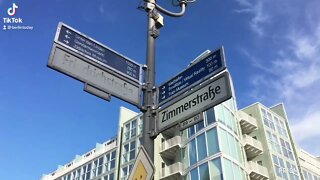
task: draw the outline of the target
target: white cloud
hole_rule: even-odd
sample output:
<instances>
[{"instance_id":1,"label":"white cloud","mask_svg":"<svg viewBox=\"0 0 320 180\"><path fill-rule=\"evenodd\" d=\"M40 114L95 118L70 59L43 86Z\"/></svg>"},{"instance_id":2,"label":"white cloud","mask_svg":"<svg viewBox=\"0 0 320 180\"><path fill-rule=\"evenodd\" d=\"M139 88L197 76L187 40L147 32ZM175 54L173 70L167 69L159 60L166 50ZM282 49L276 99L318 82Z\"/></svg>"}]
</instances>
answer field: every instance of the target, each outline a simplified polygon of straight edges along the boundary
<instances>
[{"instance_id":1,"label":"white cloud","mask_svg":"<svg viewBox=\"0 0 320 180\"><path fill-rule=\"evenodd\" d=\"M252 30L258 34L260 36L262 36L264 34L264 30L262 26L263 24L264 23L268 21L270 17L264 12L264 1L262 1L250 2L246 0L236 0L240 5L244 7L244 8L236 10L236 12L241 13L248 13L253 14L253 18L250 20L249 24Z\"/></svg>"},{"instance_id":2,"label":"white cloud","mask_svg":"<svg viewBox=\"0 0 320 180\"><path fill-rule=\"evenodd\" d=\"M308 140L312 138L316 138L320 139L320 129L319 131L320 125L320 110L318 111L317 111L306 114L306 116L301 119L297 120L299 121L291 125L291 129L293 132L295 139L299 142L307 141Z\"/></svg>"},{"instance_id":3,"label":"white cloud","mask_svg":"<svg viewBox=\"0 0 320 180\"><path fill-rule=\"evenodd\" d=\"M248 2L250 1L246 0L236 0L240 5L245 6L251 6L252 4Z\"/></svg>"},{"instance_id":4,"label":"white cloud","mask_svg":"<svg viewBox=\"0 0 320 180\"><path fill-rule=\"evenodd\" d=\"M100 2L94 4L88 7L90 9L94 12L96 12L97 13L93 13L90 11L84 11L82 12L82 16L85 21L89 23L93 23L97 21L99 21L111 23L116 23L118 18L119 12L116 11L116 8L112 7L115 5L113 3L109 3L110 0L100 0Z\"/></svg>"},{"instance_id":5,"label":"white cloud","mask_svg":"<svg viewBox=\"0 0 320 180\"><path fill-rule=\"evenodd\" d=\"M312 34L300 35L293 34L289 36L290 40L292 44L292 49L294 52L297 58L301 60L314 60L315 54L316 56L319 51L319 40L320 38L317 31Z\"/></svg>"},{"instance_id":6,"label":"white cloud","mask_svg":"<svg viewBox=\"0 0 320 180\"><path fill-rule=\"evenodd\" d=\"M265 70L263 71L269 71L270 74L271 72L272 74L272 70L270 71L268 70L270 69L266 69L265 66L264 62L263 64L263 59L260 58L253 55L247 50L243 48L240 48L241 53L242 53L249 59L246 59L250 61L250 65L251 65L257 68L261 69Z\"/></svg>"},{"instance_id":7,"label":"white cloud","mask_svg":"<svg viewBox=\"0 0 320 180\"><path fill-rule=\"evenodd\" d=\"M100 3L99 8L99 10L100 14L104 14L105 12L105 8L103 3Z\"/></svg>"},{"instance_id":8,"label":"white cloud","mask_svg":"<svg viewBox=\"0 0 320 180\"><path fill-rule=\"evenodd\" d=\"M320 43L319 45L320 39L316 32L308 34L300 35L292 34L288 37L289 41L286 45L288 47L287 53L280 56L275 60L273 64L277 66L273 68L277 68L281 67L281 72L277 75L281 77L280 83L282 84L281 89L285 89L284 97L286 97L288 101L292 101L294 97L292 93L301 90L307 91L317 83L319 82L320 78ZM291 59L287 59L287 56L291 57Z\"/></svg>"},{"instance_id":9,"label":"white cloud","mask_svg":"<svg viewBox=\"0 0 320 180\"><path fill-rule=\"evenodd\" d=\"M320 3L316 0L312 0L307 2L291 1L284 1L291 9L283 13L280 8L273 6L262 1L254 3L244 0L236 0L240 5L244 6L244 9L236 11L240 13L253 13L254 15L249 23L253 31L255 31L263 44L266 44L265 40L268 39L268 52L274 52L269 57L257 56L257 52L261 52L261 49L253 53L252 48L248 51L242 48L241 52L246 55L253 66L259 69L259 73L251 77L251 83L254 88L250 94L258 100L263 100L264 103L274 104L278 102L284 102L288 113L290 124L292 124L292 132L295 138L302 147L311 152L315 152L310 149L311 142L320 147L320 141L309 141L311 140L320 139L320 47L320 11L314 9L315 4L320 6ZM261 34L265 37L277 37L275 38L261 38Z\"/></svg>"},{"instance_id":10,"label":"white cloud","mask_svg":"<svg viewBox=\"0 0 320 180\"><path fill-rule=\"evenodd\" d=\"M320 143L314 143L319 141L319 137L315 137L317 138L311 138L307 140L305 140L301 143L299 144L301 144L303 148L301 149L306 150L307 150L307 152L314 156L319 157L320 153Z\"/></svg>"},{"instance_id":11,"label":"white cloud","mask_svg":"<svg viewBox=\"0 0 320 180\"><path fill-rule=\"evenodd\" d=\"M250 25L253 31L254 31L259 34L258 35L262 36L264 33L264 31L262 27L262 23L265 23L269 18L263 11L263 3L264 2L260 1L254 6L254 12L255 14L253 19L251 20Z\"/></svg>"}]
</instances>

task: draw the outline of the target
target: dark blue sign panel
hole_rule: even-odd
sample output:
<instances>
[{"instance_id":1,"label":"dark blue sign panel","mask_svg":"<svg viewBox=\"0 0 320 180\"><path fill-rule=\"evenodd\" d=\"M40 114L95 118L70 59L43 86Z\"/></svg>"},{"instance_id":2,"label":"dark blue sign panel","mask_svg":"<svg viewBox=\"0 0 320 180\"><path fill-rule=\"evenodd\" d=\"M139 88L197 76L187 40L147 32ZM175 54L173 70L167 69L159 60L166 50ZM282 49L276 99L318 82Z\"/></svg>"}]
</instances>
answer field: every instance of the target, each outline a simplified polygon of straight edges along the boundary
<instances>
[{"instance_id":1,"label":"dark blue sign panel","mask_svg":"<svg viewBox=\"0 0 320 180\"><path fill-rule=\"evenodd\" d=\"M185 70L176 76L159 87L159 93L158 100L159 104L163 103L175 96L176 96L207 79L220 72L226 68L223 49L222 47L206 56L205 57L189 67Z\"/></svg>"},{"instance_id":2,"label":"dark blue sign panel","mask_svg":"<svg viewBox=\"0 0 320 180\"><path fill-rule=\"evenodd\" d=\"M71 49L71 50L75 50L82 53L87 56L94 59L94 60L99 61L103 65L109 68L111 68L124 74L136 80L140 81L140 65L119 54L114 51L110 49L79 33L69 28L62 24L60 27L60 32L57 41L65 45Z\"/></svg>"}]
</instances>

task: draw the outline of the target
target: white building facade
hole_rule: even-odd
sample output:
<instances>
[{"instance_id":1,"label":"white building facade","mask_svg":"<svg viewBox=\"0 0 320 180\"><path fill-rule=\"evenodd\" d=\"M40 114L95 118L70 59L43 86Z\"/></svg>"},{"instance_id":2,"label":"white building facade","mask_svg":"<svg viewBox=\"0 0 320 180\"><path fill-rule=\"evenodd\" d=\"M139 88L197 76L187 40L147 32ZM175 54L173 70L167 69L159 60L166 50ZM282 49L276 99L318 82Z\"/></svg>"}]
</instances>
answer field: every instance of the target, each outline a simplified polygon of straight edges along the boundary
<instances>
[{"instance_id":1,"label":"white building facade","mask_svg":"<svg viewBox=\"0 0 320 180\"><path fill-rule=\"evenodd\" d=\"M289 123L283 103L272 107L267 107L260 103L253 104L240 110L237 109L235 93L232 92L233 96L231 99L198 113L202 115L202 120L196 124L184 129L180 129L179 125L175 126L160 133L154 141L154 164L155 168L154 179L159 180L267 180L320 180L320 160L295 146L294 140L291 134ZM141 141L143 125L142 115L125 108L121 107L120 112L118 132L117 136L102 144L97 144L95 148L81 156L77 155L75 159L51 173L44 175L40 180L126 180L133 166Z\"/></svg>"}]
</instances>

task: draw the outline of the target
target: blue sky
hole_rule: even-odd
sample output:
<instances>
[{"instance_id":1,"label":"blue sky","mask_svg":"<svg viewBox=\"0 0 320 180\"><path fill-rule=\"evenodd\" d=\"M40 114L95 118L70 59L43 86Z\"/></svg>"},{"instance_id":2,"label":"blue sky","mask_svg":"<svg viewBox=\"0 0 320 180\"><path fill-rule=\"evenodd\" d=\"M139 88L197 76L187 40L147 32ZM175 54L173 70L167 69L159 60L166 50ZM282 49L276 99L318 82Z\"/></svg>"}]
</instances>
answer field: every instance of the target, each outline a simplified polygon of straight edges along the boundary
<instances>
[{"instance_id":1,"label":"blue sky","mask_svg":"<svg viewBox=\"0 0 320 180\"><path fill-rule=\"evenodd\" d=\"M82 83L46 67L58 22L63 22L119 52L142 64L145 64L146 34L146 13L136 9L141 2L137 0L113 1L109 0L75 1L54 0L47 2L36 0L22 1L0 0L1 29L0 34L0 83L0 179L13 180L30 180L39 179L43 173L48 173L56 169L57 165L69 162L77 154L82 154L93 148L96 142L103 142L116 134L118 123L119 107L124 106L138 112L138 109L114 98L109 103L84 92ZM233 78L239 109L258 101L268 106L284 101L295 141L303 148L314 155L320 155L320 82L320 10L320 1L314 0L301 1L297 0L251 0L207 1L199 0L195 3L188 5L185 16L180 18L165 17L165 24L157 41L156 66L157 74L156 81L158 85L164 82L185 68L189 62L207 49L214 49L224 45L228 68ZM15 17L23 19L23 25L33 26L33 30L1 30L4 24L2 17L9 17L6 12L13 2L19 5ZM180 8L172 8L170 0L158 0L159 4L177 12Z\"/></svg>"}]
</instances>

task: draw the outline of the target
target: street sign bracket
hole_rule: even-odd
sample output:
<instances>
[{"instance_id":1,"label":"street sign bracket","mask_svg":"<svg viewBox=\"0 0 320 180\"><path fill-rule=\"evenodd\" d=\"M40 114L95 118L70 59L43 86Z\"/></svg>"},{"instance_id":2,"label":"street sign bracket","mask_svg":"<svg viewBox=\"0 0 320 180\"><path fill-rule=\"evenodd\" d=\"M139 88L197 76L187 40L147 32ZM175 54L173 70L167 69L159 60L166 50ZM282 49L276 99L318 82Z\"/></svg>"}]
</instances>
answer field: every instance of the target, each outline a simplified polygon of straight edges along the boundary
<instances>
[{"instance_id":1,"label":"street sign bracket","mask_svg":"<svg viewBox=\"0 0 320 180\"><path fill-rule=\"evenodd\" d=\"M85 83L84 87L84 91L95 96L100 98L109 102L111 101L111 94L102 90L91 85L87 83Z\"/></svg>"}]
</instances>

